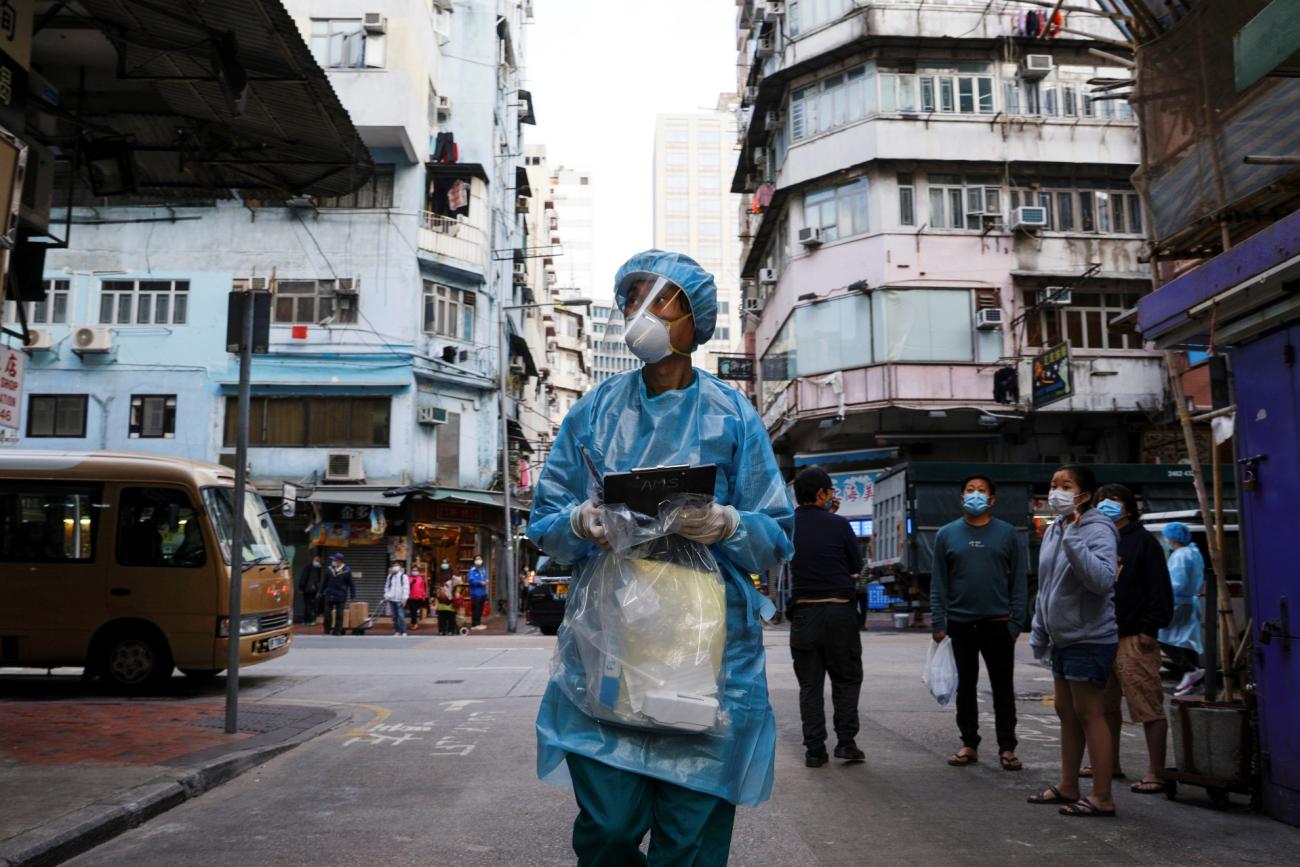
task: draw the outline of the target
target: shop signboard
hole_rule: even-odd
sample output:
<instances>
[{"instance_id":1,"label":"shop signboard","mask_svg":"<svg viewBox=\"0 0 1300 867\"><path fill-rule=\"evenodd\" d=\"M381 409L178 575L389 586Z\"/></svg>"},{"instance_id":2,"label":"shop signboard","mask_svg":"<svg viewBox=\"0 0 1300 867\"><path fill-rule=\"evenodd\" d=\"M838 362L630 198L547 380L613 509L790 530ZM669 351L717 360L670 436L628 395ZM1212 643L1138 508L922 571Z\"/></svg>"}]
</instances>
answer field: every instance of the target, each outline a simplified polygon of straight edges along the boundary
<instances>
[{"instance_id":1,"label":"shop signboard","mask_svg":"<svg viewBox=\"0 0 1300 867\"><path fill-rule=\"evenodd\" d=\"M754 382L754 360L751 356L736 355L732 356L719 356L717 360L717 374L720 379L727 380L749 382Z\"/></svg>"},{"instance_id":2,"label":"shop signboard","mask_svg":"<svg viewBox=\"0 0 1300 867\"><path fill-rule=\"evenodd\" d=\"M465 523L481 523L481 511L479 506L466 504L436 503L434 510L434 519L438 521L445 521Z\"/></svg>"},{"instance_id":3,"label":"shop signboard","mask_svg":"<svg viewBox=\"0 0 1300 867\"><path fill-rule=\"evenodd\" d=\"M21 414L23 390L23 380L25 357L21 352L10 348L0 348L0 443L15 443L21 434Z\"/></svg>"},{"instance_id":4,"label":"shop signboard","mask_svg":"<svg viewBox=\"0 0 1300 867\"><path fill-rule=\"evenodd\" d=\"M1064 342L1048 349L1033 359L1032 384L1032 405L1036 409L1072 396L1074 392L1070 361L1070 348L1068 342Z\"/></svg>"},{"instance_id":5,"label":"shop signboard","mask_svg":"<svg viewBox=\"0 0 1300 867\"><path fill-rule=\"evenodd\" d=\"M830 474L835 491L835 495L840 501L839 515L848 518L871 517L875 481L883 470L871 470Z\"/></svg>"}]
</instances>

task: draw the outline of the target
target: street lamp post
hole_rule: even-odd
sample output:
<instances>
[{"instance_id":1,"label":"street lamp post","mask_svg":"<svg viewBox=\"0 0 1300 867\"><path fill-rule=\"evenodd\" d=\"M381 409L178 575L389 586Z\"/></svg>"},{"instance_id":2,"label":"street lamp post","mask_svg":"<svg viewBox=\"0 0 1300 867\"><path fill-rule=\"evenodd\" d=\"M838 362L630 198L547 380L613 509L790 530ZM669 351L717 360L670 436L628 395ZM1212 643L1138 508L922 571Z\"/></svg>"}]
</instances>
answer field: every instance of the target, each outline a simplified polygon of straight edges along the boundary
<instances>
[{"instance_id":1,"label":"street lamp post","mask_svg":"<svg viewBox=\"0 0 1300 867\"><path fill-rule=\"evenodd\" d=\"M507 323L507 312L511 310L536 309L554 307L588 307L592 302L588 299L577 298L567 301L536 304L500 305L499 310L498 334L500 347L499 358L499 408L501 421L502 449L501 465L504 513L504 539L505 549L502 579L507 581L507 629L509 633L517 632L518 582L515 570L510 481L511 477L508 422L508 384L509 362Z\"/></svg>"}]
</instances>

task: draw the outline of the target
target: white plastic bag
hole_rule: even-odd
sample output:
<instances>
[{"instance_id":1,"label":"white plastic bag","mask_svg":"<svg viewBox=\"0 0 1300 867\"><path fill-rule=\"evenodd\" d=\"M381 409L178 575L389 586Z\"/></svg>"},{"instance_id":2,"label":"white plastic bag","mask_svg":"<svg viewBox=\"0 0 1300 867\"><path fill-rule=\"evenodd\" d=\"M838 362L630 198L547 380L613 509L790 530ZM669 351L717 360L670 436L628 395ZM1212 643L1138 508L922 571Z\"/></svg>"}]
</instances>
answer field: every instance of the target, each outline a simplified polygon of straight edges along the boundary
<instances>
[{"instance_id":1,"label":"white plastic bag","mask_svg":"<svg viewBox=\"0 0 1300 867\"><path fill-rule=\"evenodd\" d=\"M930 642L922 682L927 685L931 693L940 705L947 706L952 700L958 688L958 674L950 637L945 637L940 643Z\"/></svg>"}]
</instances>

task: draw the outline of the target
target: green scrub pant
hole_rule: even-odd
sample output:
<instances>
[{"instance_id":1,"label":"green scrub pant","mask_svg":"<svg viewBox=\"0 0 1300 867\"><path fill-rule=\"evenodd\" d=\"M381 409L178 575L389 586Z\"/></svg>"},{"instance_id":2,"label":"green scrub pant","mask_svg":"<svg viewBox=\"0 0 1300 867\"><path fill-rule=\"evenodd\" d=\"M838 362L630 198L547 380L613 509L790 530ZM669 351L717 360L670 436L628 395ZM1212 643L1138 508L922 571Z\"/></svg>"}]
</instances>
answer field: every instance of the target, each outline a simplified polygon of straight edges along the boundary
<instances>
[{"instance_id":1,"label":"green scrub pant","mask_svg":"<svg viewBox=\"0 0 1300 867\"><path fill-rule=\"evenodd\" d=\"M629 867L634 864L655 867L714 867L727 864L736 806L726 800L649 777L623 770L568 752L566 758L580 812L574 824L573 845L580 867ZM648 831L652 831L647 859L638 847Z\"/></svg>"}]
</instances>

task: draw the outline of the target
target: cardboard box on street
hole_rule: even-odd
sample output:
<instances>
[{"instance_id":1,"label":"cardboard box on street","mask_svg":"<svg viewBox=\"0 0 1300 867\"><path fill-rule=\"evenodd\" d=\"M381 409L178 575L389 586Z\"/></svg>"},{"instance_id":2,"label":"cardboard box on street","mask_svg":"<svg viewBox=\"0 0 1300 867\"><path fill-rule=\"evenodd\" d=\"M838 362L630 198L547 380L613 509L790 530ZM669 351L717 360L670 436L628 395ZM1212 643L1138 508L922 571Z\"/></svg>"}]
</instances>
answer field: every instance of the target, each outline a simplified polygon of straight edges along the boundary
<instances>
[{"instance_id":1,"label":"cardboard box on street","mask_svg":"<svg viewBox=\"0 0 1300 867\"><path fill-rule=\"evenodd\" d=\"M369 617L368 607L368 603L361 601L353 601L348 606L344 621L344 627L348 629L355 628L362 626Z\"/></svg>"}]
</instances>

